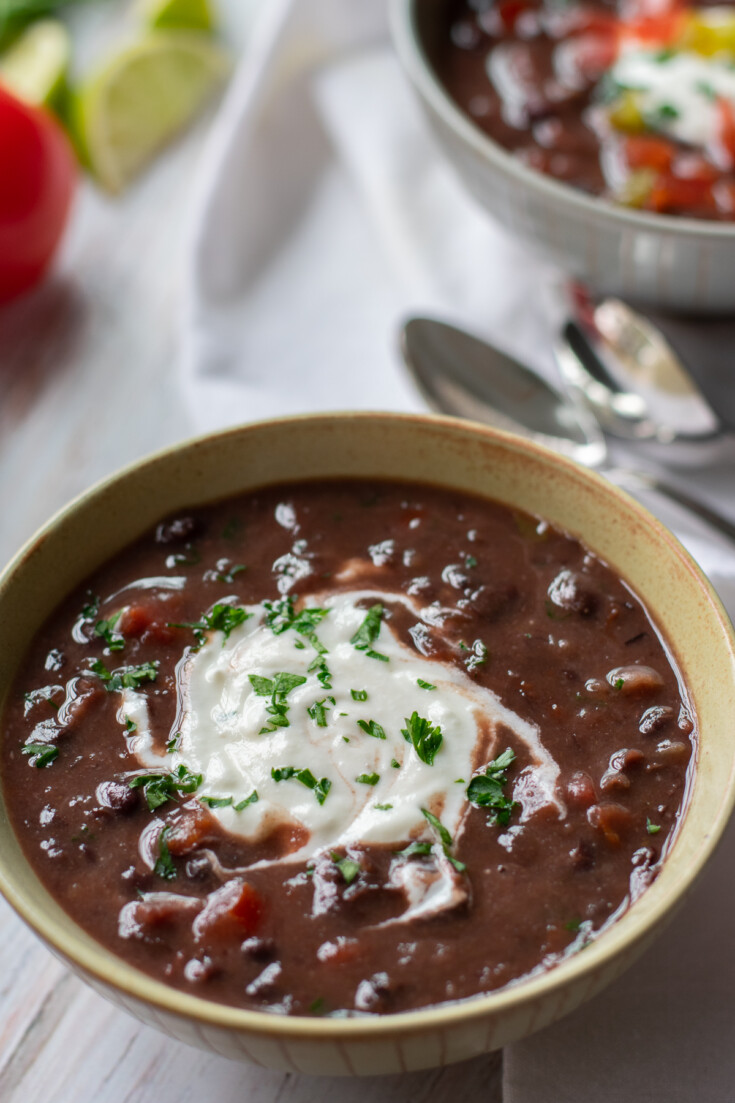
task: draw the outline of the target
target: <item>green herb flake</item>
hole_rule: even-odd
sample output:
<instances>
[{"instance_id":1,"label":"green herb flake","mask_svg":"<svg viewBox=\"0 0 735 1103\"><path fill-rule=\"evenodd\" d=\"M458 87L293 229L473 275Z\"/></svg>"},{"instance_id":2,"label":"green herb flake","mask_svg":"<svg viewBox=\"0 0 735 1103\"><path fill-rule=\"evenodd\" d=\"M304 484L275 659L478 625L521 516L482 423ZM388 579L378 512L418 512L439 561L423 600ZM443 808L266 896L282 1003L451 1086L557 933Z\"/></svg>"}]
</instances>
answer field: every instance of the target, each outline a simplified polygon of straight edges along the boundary
<instances>
[{"instance_id":1,"label":"green herb flake","mask_svg":"<svg viewBox=\"0 0 735 1103\"><path fill-rule=\"evenodd\" d=\"M407 742L411 742L419 758L427 765L433 765L435 757L443 741L443 734L440 727L432 725L430 720L420 717L415 710L410 718L405 718L406 728L401 730L403 735Z\"/></svg>"},{"instance_id":2,"label":"green herb flake","mask_svg":"<svg viewBox=\"0 0 735 1103\"><path fill-rule=\"evenodd\" d=\"M371 653L372 645L378 637L380 633L384 609L379 603L372 606L368 611L363 621L350 640L351 644L358 650L367 652L370 657L378 656L377 652ZM385 655L380 657L386 659Z\"/></svg>"},{"instance_id":3,"label":"green herb flake","mask_svg":"<svg viewBox=\"0 0 735 1103\"><path fill-rule=\"evenodd\" d=\"M327 1005L326 1000L322 997L317 997L309 1006L309 1012L316 1016L324 1016L327 1012Z\"/></svg>"},{"instance_id":4,"label":"green herb flake","mask_svg":"<svg viewBox=\"0 0 735 1103\"><path fill-rule=\"evenodd\" d=\"M447 829L433 813L426 809L421 808L421 812L437 835L445 855L457 871L461 873L466 870L466 865L454 857L450 852L453 842L452 837Z\"/></svg>"},{"instance_id":5,"label":"green herb flake","mask_svg":"<svg viewBox=\"0 0 735 1103\"><path fill-rule=\"evenodd\" d=\"M177 874L177 870L170 853L167 838L171 830L168 825L162 829L158 839L158 857L155 863L153 871L155 875L166 880L172 880L176 878Z\"/></svg>"},{"instance_id":6,"label":"green herb flake","mask_svg":"<svg viewBox=\"0 0 735 1103\"><path fill-rule=\"evenodd\" d=\"M274 781L278 782L291 779L296 780L313 791L319 804L323 806L332 784L328 778L317 780L308 768L298 768L291 766L277 768L272 768L271 775Z\"/></svg>"},{"instance_id":7,"label":"green herb flake","mask_svg":"<svg viewBox=\"0 0 735 1103\"><path fill-rule=\"evenodd\" d=\"M339 853L332 851L331 855L333 862L339 870L345 882L348 886L353 883L359 874L361 869L359 863L347 857L340 857Z\"/></svg>"},{"instance_id":8,"label":"green herb flake","mask_svg":"<svg viewBox=\"0 0 735 1103\"><path fill-rule=\"evenodd\" d=\"M267 725L260 729L259 734L269 734L279 728L286 728L290 726L288 716L289 706L286 699L289 693L295 688L305 683L307 679L303 676L286 672L279 672L271 679L256 675L249 675L249 679L257 695L271 697L271 703L266 707L266 711L270 716Z\"/></svg>"},{"instance_id":9,"label":"green herb flake","mask_svg":"<svg viewBox=\"0 0 735 1103\"><path fill-rule=\"evenodd\" d=\"M380 779L380 774L372 772L374 773L363 773L355 778L356 782L372 786L378 783Z\"/></svg>"},{"instance_id":10,"label":"green herb flake","mask_svg":"<svg viewBox=\"0 0 735 1103\"><path fill-rule=\"evenodd\" d=\"M469 652L465 662L466 669L470 672L474 671L476 668L485 664L487 660L488 650L486 646L480 639L476 639L473 643L471 648L462 647Z\"/></svg>"},{"instance_id":11,"label":"green herb flake","mask_svg":"<svg viewBox=\"0 0 735 1103\"><path fill-rule=\"evenodd\" d=\"M122 634L115 631L115 627L119 621L122 615L122 610L120 610L107 619L98 620L95 625L94 632L95 636L103 638L108 649L112 652L124 649L125 645L125 640Z\"/></svg>"},{"instance_id":12,"label":"green herb flake","mask_svg":"<svg viewBox=\"0 0 735 1103\"><path fill-rule=\"evenodd\" d=\"M365 721L361 719L357 721L357 725L367 734L372 737L382 740L387 739L386 734L382 726L374 720Z\"/></svg>"},{"instance_id":13,"label":"green herb flake","mask_svg":"<svg viewBox=\"0 0 735 1103\"><path fill-rule=\"evenodd\" d=\"M666 48L657 52L654 56L654 61L660 64L666 63L674 57L676 56L677 52L674 48Z\"/></svg>"},{"instance_id":14,"label":"green herb flake","mask_svg":"<svg viewBox=\"0 0 735 1103\"><path fill-rule=\"evenodd\" d=\"M38 743L27 743L21 749L21 753L30 756L29 760L29 764L37 768L44 768L50 766L57 757L59 752L57 747L50 744Z\"/></svg>"},{"instance_id":15,"label":"green herb flake","mask_svg":"<svg viewBox=\"0 0 735 1103\"><path fill-rule=\"evenodd\" d=\"M221 631L224 637L222 645L224 648L225 643L233 630L254 615L242 607L224 603L216 603L208 613L204 614L198 622L170 623L169 627L191 628L200 646L204 643L204 632L209 631Z\"/></svg>"},{"instance_id":16,"label":"green herb flake","mask_svg":"<svg viewBox=\"0 0 735 1103\"><path fill-rule=\"evenodd\" d=\"M259 795L256 789L251 794L233 806L235 811L239 812L245 809L246 807L259 801Z\"/></svg>"},{"instance_id":17,"label":"green herb flake","mask_svg":"<svg viewBox=\"0 0 735 1103\"><path fill-rule=\"evenodd\" d=\"M399 762L394 758L391 761L391 767L397 769L401 768L401 763Z\"/></svg>"},{"instance_id":18,"label":"green herb flake","mask_svg":"<svg viewBox=\"0 0 735 1103\"><path fill-rule=\"evenodd\" d=\"M471 569L476 568L478 564L478 560L472 555L467 555L465 559L465 565L466 569Z\"/></svg>"},{"instance_id":19,"label":"green herb flake","mask_svg":"<svg viewBox=\"0 0 735 1103\"><path fill-rule=\"evenodd\" d=\"M621 690L625 683L623 677L617 679L614 683L614 688L617 690Z\"/></svg>"},{"instance_id":20,"label":"green herb flake","mask_svg":"<svg viewBox=\"0 0 735 1103\"><path fill-rule=\"evenodd\" d=\"M569 932L576 933L580 931L582 924L582 919L576 918L569 921L564 924L564 928Z\"/></svg>"},{"instance_id":21,"label":"green herb flake","mask_svg":"<svg viewBox=\"0 0 735 1103\"><path fill-rule=\"evenodd\" d=\"M156 680L157 674L158 661L144 663L137 666L124 667L111 672L101 660L94 660L89 669L100 678L108 692L122 692L124 688L138 689L143 682Z\"/></svg>"},{"instance_id":22,"label":"green herb flake","mask_svg":"<svg viewBox=\"0 0 735 1103\"><path fill-rule=\"evenodd\" d=\"M354 701L366 701L368 698L368 694L366 690L359 690L351 689L351 696Z\"/></svg>"},{"instance_id":23,"label":"green herb flake","mask_svg":"<svg viewBox=\"0 0 735 1103\"><path fill-rule=\"evenodd\" d=\"M181 764L174 773L141 774L129 780L128 784L130 788L138 788L142 787L149 811L154 811L169 800L174 799L177 793L192 794L201 784L204 777L200 774L192 774L185 765Z\"/></svg>"},{"instance_id":24,"label":"green herb flake","mask_svg":"<svg viewBox=\"0 0 735 1103\"><path fill-rule=\"evenodd\" d=\"M315 722L319 727L327 727L327 716L330 706L327 702L334 706L335 700L334 696L329 696L317 701L307 709L308 714Z\"/></svg>"},{"instance_id":25,"label":"green herb flake","mask_svg":"<svg viewBox=\"0 0 735 1103\"><path fill-rule=\"evenodd\" d=\"M654 835L661 831L661 825L656 825L647 816L646 826L647 834Z\"/></svg>"},{"instance_id":26,"label":"green herb flake","mask_svg":"<svg viewBox=\"0 0 735 1103\"><path fill-rule=\"evenodd\" d=\"M421 688L425 690L436 690L437 686L420 678L417 681L417 685Z\"/></svg>"},{"instance_id":27,"label":"green herb flake","mask_svg":"<svg viewBox=\"0 0 735 1103\"><path fill-rule=\"evenodd\" d=\"M201 556L199 552L190 542L185 545L185 551L169 555L166 559L166 567L171 568L178 566L193 566L201 563Z\"/></svg>"},{"instance_id":28,"label":"green herb flake","mask_svg":"<svg viewBox=\"0 0 735 1103\"><path fill-rule=\"evenodd\" d=\"M515 754L511 748L507 748L500 756L488 764L484 772L473 777L467 789L467 798L474 806L489 809L488 823L507 827L513 809L517 802L507 797L502 788L507 782L507 770L515 760Z\"/></svg>"},{"instance_id":29,"label":"green herb flake","mask_svg":"<svg viewBox=\"0 0 735 1103\"><path fill-rule=\"evenodd\" d=\"M393 805L389 803L383 803L377 804L377 803L372 806L377 810L384 811L393 810Z\"/></svg>"},{"instance_id":30,"label":"green herb flake","mask_svg":"<svg viewBox=\"0 0 735 1103\"><path fill-rule=\"evenodd\" d=\"M224 583L231 584L237 575L247 569L246 564L235 564L227 569L216 572L214 576L216 580Z\"/></svg>"},{"instance_id":31,"label":"green herb flake","mask_svg":"<svg viewBox=\"0 0 735 1103\"><path fill-rule=\"evenodd\" d=\"M212 809L232 806L234 798L232 796L224 797L200 796L199 799L201 803Z\"/></svg>"},{"instance_id":32,"label":"green herb flake","mask_svg":"<svg viewBox=\"0 0 735 1103\"><path fill-rule=\"evenodd\" d=\"M680 118L680 110L672 104L664 103L659 105L655 113L656 118L660 120L674 120Z\"/></svg>"},{"instance_id":33,"label":"green herb flake","mask_svg":"<svg viewBox=\"0 0 735 1103\"><path fill-rule=\"evenodd\" d=\"M181 732L177 731L166 743L166 751L171 754L176 752L178 750L181 738Z\"/></svg>"},{"instance_id":34,"label":"green herb flake","mask_svg":"<svg viewBox=\"0 0 735 1103\"><path fill-rule=\"evenodd\" d=\"M99 596L94 595L88 590L87 597L87 602L83 607L81 613L82 620L90 621L97 617L101 600Z\"/></svg>"},{"instance_id":35,"label":"green herb flake","mask_svg":"<svg viewBox=\"0 0 735 1103\"><path fill-rule=\"evenodd\" d=\"M349 743L350 741L349 737L343 735L342 738L342 739L345 743Z\"/></svg>"},{"instance_id":36,"label":"green herb flake","mask_svg":"<svg viewBox=\"0 0 735 1103\"><path fill-rule=\"evenodd\" d=\"M432 851L432 844L427 842L414 841L402 850L394 852L397 856L408 859L414 857L428 856Z\"/></svg>"},{"instance_id":37,"label":"green herb flake","mask_svg":"<svg viewBox=\"0 0 735 1103\"><path fill-rule=\"evenodd\" d=\"M331 673L322 655L318 655L314 661L310 665L307 669L307 673L315 673L318 680L324 689L332 689L331 678Z\"/></svg>"},{"instance_id":38,"label":"green herb flake","mask_svg":"<svg viewBox=\"0 0 735 1103\"><path fill-rule=\"evenodd\" d=\"M125 728L126 732L130 733L134 733L137 729L137 723L127 716L125 718ZM168 750L168 743L167 748Z\"/></svg>"}]
</instances>

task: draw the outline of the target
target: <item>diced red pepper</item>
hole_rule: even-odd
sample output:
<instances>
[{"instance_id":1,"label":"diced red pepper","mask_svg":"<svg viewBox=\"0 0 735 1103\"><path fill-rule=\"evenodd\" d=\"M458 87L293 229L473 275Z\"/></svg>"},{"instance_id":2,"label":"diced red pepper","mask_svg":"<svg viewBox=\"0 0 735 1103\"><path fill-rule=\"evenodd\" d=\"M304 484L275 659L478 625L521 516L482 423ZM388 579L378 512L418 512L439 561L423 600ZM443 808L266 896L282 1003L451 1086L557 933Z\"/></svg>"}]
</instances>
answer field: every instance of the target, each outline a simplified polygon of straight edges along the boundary
<instances>
[{"instance_id":1,"label":"diced red pepper","mask_svg":"<svg viewBox=\"0 0 735 1103\"><path fill-rule=\"evenodd\" d=\"M694 179L686 179L664 174L659 177L653 187L646 203L646 208L662 213L694 213L715 211L717 207L712 182Z\"/></svg>"},{"instance_id":2,"label":"diced red pepper","mask_svg":"<svg viewBox=\"0 0 735 1103\"><path fill-rule=\"evenodd\" d=\"M669 173L675 152L675 147L667 139L649 135L631 135L625 139L624 148L626 161L631 169L650 168L661 173Z\"/></svg>"},{"instance_id":3,"label":"diced red pepper","mask_svg":"<svg viewBox=\"0 0 735 1103\"><path fill-rule=\"evenodd\" d=\"M209 941L213 936L222 939L243 939L255 935L260 927L264 911L264 902L262 896L252 885L238 878L234 878L209 895L203 910L197 915L192 928L197 941Z\"/></svg>"},{"instance_id":4,"label":"diced red pepper","mask_svg":"<svg viewBox=\"0 0 735 1103\"><path fill-rule=\"evenodd\" d=\"M154 619L152 611L147 607L140 605L131 605L124 609L116 626L120 633L126 636L139 637L150 626Z\"/></svg>"}]
</instances>

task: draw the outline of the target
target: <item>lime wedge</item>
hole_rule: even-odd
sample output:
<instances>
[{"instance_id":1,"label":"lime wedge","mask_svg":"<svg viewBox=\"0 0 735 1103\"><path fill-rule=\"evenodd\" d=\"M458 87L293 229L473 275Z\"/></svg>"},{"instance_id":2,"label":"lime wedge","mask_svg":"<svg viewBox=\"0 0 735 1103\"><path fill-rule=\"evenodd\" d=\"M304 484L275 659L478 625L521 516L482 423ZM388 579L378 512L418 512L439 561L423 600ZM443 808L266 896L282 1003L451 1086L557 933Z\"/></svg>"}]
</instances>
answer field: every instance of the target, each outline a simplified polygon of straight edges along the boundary
<instances>
[{"instance_id":1,"label":"lime wedge","mask_svg":"<svg viewBox=\"0 0 735 1103\"><path fill-rule=\"evenodd\" d=\"M206 35L185 31L155 32L129 46L105 64L75 94L72 106L72 124L86 162L103 187L114 193L124 189L168 142L176 136L201 110L219 87L229 70L229 56Z\"/></svg>"},{"instance_id":2,"label":"lime wedge","mask_svg":"<svg viewBox=\"0 0 735 1103\"><path fill-rule=\"evenodd\" d=\"M216 20L209 0L141 0L139 7L142 17L149 27L160 29L188 29L210 31L214 29Z\"/></svg>"},{"instance_id":3,"label":"lime wedge","mask_svg":"<svg viewBox=\"0 0 735 1103\"><path fill-rule=\"evenodd\" d=\"M44 19L33 23L21 34L0 58L0 81L21 99L36 105L55 105L64 91L70 56L70 40L65 25L54 19Z\"/></svg>"}]
</instances>

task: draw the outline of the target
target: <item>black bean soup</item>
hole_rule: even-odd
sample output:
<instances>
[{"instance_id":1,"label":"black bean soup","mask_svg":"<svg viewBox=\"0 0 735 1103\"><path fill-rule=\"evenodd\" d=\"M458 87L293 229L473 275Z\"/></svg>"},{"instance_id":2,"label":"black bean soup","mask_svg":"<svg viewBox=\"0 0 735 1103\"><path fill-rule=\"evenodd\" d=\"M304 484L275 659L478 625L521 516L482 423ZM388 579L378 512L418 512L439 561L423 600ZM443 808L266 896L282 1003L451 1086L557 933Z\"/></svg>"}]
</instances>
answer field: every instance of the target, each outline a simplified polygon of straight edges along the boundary
<instances>
[{"instance_id":1,"label":"black bean soup","mask_svg":"<svg viewBox=\"0 0 735 1103\"><path fill-rule=\"evenodd\" d=\"M235 1006L302 1015L390 1013L452 1001L495 990L580 951L652 882L683 810L696 741L695 717L665 643L630 587L579 542L543 521L473 496L419 485L339 481L278 486L171 518L102 567L62 604L35 639L3 716L2 768L6 803L25 854L42 882L79 925L132 965L182 990ZM214 678L205 660L241 677L238 694L222 681L231 708L191 706L202 740L219 724L215 758L230 730L230 758L244 778L187 761L186 694L204 693ZM248 770L265 739L275 750L254 783ZM443 778L455 754L468 757L463 776ZM477 718L476 701L498 701L495 719ZM340 820L361 814L366 837ZM460 723L473 725L467 746L458 747ZM148 758L136 741L145 726ZM261 665L254 647L271 649Z\"/></svg>"},{"instance_id":2,"label":"black bean soup","mask_svg":"<svg viewBox=\"0 0 735 1103\"><path fill-rule=\"evenodd\" d=\"M623 205L661 213L727 221L735 217L735 6L698 0L686 5L676 0L588 0L585 4L555 0L449 0L432 8L438 12L436 32L426 46L439 78L455 100L480 129L532 168L594 195L603 195Z\"/></svg>"}]
</instances>

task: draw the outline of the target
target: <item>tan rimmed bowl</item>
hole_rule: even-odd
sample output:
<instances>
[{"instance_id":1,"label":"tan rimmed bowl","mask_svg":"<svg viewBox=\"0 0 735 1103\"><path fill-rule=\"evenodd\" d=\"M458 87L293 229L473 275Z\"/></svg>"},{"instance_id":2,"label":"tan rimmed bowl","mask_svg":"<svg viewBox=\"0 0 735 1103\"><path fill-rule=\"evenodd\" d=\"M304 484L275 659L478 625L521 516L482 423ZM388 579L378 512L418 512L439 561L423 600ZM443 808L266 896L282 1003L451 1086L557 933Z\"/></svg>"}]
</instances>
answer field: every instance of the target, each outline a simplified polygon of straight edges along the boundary
<instances>
[{"instance_id":1,"label":"tan rimmed bowl","mask_svg":"<svg viewBox=\"0 0 735 1103\"><path fill-rule=\"evenodd\" d=\"M422 1011L373 1018L323 1019L288 1017L234 1009L171 989L126 964L77 927L43 887L26 861L0 802L0 889L12 906L56 954L99 992L144 1021L181 1040L225 1055L284 1070L319 1074L374 1075L443 1065L487 1052L553 1022L601 990L634 961L681 902L717 844L730 813L735 794L735 640L728 618L705 578L671 533L633 500L595 474L532 443L476 425L447 418L364 413L313 416L265 422L194 440L139 462L93 488L59 513L27 544L0 577L0 707L27 645L55 605L95 568L170 512L283 481L356 476L412 480L480 494L545 517L579 538L614 567L635 589L667 638L690 691L699 722L700 744L688 810L659 876L626 913L583 952L547 972L490 995Z\"/></svg>"},{"instance_id":2,"label":"tan rimmed bowl","mask_svg":"<svg viewBox=\"0 0 735 1103\"><path fill-rule=\"evenodd\" d=\"M438 142L467 189L499 223L527 243L535 252L600 294L613 294L661 308L700 313L731 313L735 311L735 222L718 222L637 211L588 194L528 167L484 133L456 104L435 73L431 58L442 32L449 0L389 0L393 39L403 68L417 92Z\"/></svg>"}]
</instances>

